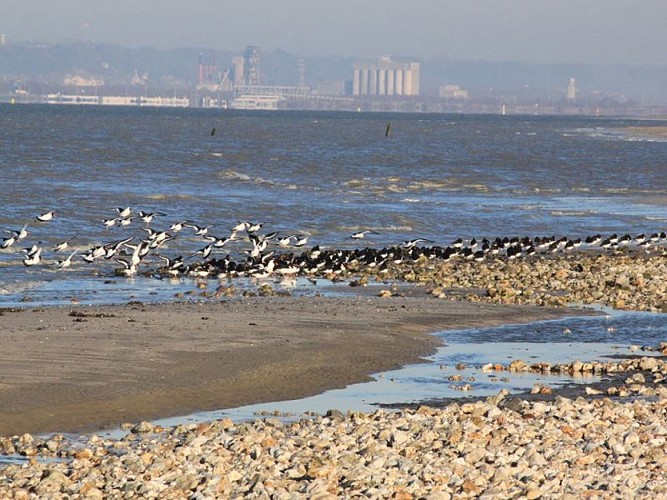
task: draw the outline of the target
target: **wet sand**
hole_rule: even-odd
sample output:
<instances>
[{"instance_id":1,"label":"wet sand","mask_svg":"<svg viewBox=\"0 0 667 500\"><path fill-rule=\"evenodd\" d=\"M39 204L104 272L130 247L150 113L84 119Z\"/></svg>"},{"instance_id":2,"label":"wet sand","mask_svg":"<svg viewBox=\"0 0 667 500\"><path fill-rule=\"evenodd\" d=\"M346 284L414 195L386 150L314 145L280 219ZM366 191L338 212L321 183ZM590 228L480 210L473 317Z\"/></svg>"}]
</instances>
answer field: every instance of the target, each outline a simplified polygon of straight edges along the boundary
<instances>
[{"instance_id":1,"label":"wet sand","mask_svg":"<svg viewBox=\"0 0 667 500\"><path fill-rule=\"evenodd\" d=\"M253 297L222 302L55 308L14 310L0 309L0 435L51 432L83 432L137 421L271 401L300 398L368 379L372 373L397 368L434 352L439 340L428 334L443 329L489 326L548 319L583 313L573 310L444 301L426 297L397 297L385 298L359 296L336 298L312 297Z\"/></svg>"}]
</instances>

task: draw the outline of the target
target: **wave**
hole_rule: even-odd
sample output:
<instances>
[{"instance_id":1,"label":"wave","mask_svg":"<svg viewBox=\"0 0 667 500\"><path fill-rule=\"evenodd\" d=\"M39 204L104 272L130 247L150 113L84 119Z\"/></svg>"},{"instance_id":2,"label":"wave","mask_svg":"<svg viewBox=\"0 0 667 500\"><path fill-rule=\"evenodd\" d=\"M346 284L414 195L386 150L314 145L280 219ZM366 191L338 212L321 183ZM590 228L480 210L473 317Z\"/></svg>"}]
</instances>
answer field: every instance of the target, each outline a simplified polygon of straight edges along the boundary
<instances>
[{"instance_id":1,"label":"wave","mask_svg":"<svg viewBox=\"0 0 667 500\"><path fill-rule=\"evenodd\" d=\"M642 189L620 188L602 188L600 192L607 194L622 194L641 195L654 196L667 195L667 189Z\"/></svg>"},{"instance_id":2,"label":"wave","mask_svg":"<svg viewBox=\"0 0 667 500\"><path fill-rule=\"evenodd\" d=\"M46 281L36 281L22 280L17 282L7 283L2 283L2 286L0 288L0 295L5 295L3 296L20 294L40 287L46 284Z\"/></svg>"},{"instance_id":3,"label":"wave","mask_svg":"<svg viewBox=\"0 0 667 500\"><path fill-rule=\"evenodd\" d=\"M181 193L157 193L155 194L150 194L144 195L145 198L153 200L167 200L171 199L180 200L184 200L195 199L196 197L192 195Z\"/></svg>"},{"instance_id":4,"label":"wave","mask_svg":"<svg viewBox=\"0 0 667 500\"><path fill-rule=\"evenodd\" d=\"M565 132L561 134L563 137L582 136L611 141L634 142L656 142L658 143L667 142L667 127L645 127L638 126L634 127L612 128L604 128L600 127L592 128L582 128L569 132Z\"/></svg>"},{"instance_id":5,"label":"wave","mask_svg":"<svg viewBox=\"0 0 667 500\"><path fill-rule=\"evenodd\" d=\"M229 180L242 182L251 184L271 186L272 187L279 187L288 190L295 190L300 189L296 184L290 183L285 183L271 180L260 177L254 177L234 170L228 169L218 173L218 178L225 180Z\"/></svg>"},{"instance_id":6,"label":"wave","mask_svg":"<svg viewBox=\"0 0 667 500\"><path fill-rule=\"evenodd\" d=\"M591 210L554 210L549 212L551 216L560 217L579 217L593 215L597 214L598 212Z\"/></svg>"}]
</instances>

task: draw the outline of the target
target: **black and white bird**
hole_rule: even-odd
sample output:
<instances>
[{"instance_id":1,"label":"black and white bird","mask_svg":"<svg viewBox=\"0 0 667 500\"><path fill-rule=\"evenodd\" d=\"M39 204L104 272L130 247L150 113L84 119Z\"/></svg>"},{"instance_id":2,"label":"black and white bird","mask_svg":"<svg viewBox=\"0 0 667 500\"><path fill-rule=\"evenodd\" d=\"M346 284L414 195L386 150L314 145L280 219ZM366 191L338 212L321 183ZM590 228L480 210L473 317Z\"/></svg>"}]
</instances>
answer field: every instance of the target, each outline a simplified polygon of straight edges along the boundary
<instances>
[{"instance_id":1,"label":"black and white bird","mask_svg":"<svg viewBox=\"0 0 667 500\"><path fill-rule=\"evenodd\" d=\"M159 212L150 213L141 211L140 212L139 210L138 215L141 220L147 224L150 224L154 218L155 217L161 216L165 216L166 214Z\"/></svg>"},{"instance_id":2,"label":"black and white bird","mask_svg":"<svg viewBox=\"0 0 667 500\"><path fill-rule=\"evenodd\" d=\"M17 240L17 235L14 235L3 239L0 243L0 249L5 249L11 247Z\"/></svg>"},{"instance_id":3,"label":"black and white bird","mask_svg":"<svg viewBox=\"0 0 667 500\"><path fill-rule=\"evenodd\" d=\"M308 236L304 235L296 235L295 237L295 241L293 245L295 247L301 247L305 246L308 240Z\"/></svg>"},{"instance_id":4,"label":"black and white bird","mask_svg":"<svg viewBox=\"0 0 667 500\"><path fill-rule=\"evenodd\" d=\"M108 229L109 229L114 226L115 226L118 221L116 218L113 218L109 219L103 219L102 222L104 226Z\"/></svg>"},{"instance_id":5,"label":"black and white bird","mask_svg":"<svg viewBox=\"0 0 667 500\"><path fill-rule=\"evenodd\" d=\"M25 266L31 266L39 264L41 261L41 254L42 248L38 246L35 251L29 252L23 262Z\"/></svg>"},{"instance_id":6,"label":"black and white bird","mask_svg":"<svg viewBox=\"0 0 667 500\"><path fill-rule=\"evenodd\" d=\"M93 262L97 259L103 257L107 251L104 245L99 245L94 247L87 251L83 256L83 260L89 263Z\"/></svg>"},{"instance_id":7,"label":"black and white bird","mask_svg":"<svg viewBox=\"0 0 667 500\"><path fill-rule=\"evenodd\" d=\"M127 207L123 208L124 207L120 207L116 208L118 215L118 216L124 219L129 218L132 212L131 207Z\"/></svg>"},{"instance_id":8,"label":"black and white bird","mask_svg":"<svg viewBox=\"0 0 667 500\"><path fill-rule=\"evenodd\" d=\"M232 233L228 238L224 238L212 237L213 238L209 241L213 241L213 246L216 248L222 248L228 243L235 241L237 241L236 234L237 233Z\"/></svg>"},{"instance_id":9,"label":"black and white bird","mask_svg":"<svg viewBox=\"0 0 667 500\"><path fill-rule=\"evenodd\" d=\"M349 237L351 239L356 239L354 240L363 239L368 234L378 234L378 233L372 230L362 230L364 231L360 231L352 233Z\"/></svg>"},{"instance_id":10,"label":"black and white bird","mask_svg":"<svg viewBox=\"0 0 667 500\"><path fill-rule=\"evenodd\" d=\"M41 241L36 244L35 244L28 248L24 248L22 251L27 254L28 257L31 257L41 250L40 246L42 242Z\"/></svg>"},{"instance_id":11,"label":"black and white bird","mask_svg":"<svg viewBox=\"0 0 667 500\"><path fill-rule=\"evenodd\" d=\"M427 242L431 243L434 241L424 238L417 238L415 239L406 241L401 244L400 247L408 250L413 248L419 244L421 243L425 243Z\"/></svg>"},{"instance_id":12,"label":"black and white bird","mask_svg":"<svg viewBox=\"0 0 667 500\"><path fill-rule=\"evenodd\" d=\"M69 246L71 241L72 240L78 236L79 235L75 235L70 238L66 240L64 240L56 244L53 248L53 252L58 252L66 250Z\"/></svg>"},{"instance_id":13,"label":"black and white bird","mask_svg":"<svg viewBox=\"0 0 667 500\"><path fill-rule=\"evenodd\" d=\"M196 236L205 236L208 232L208 230L213 226L199 226L195 224L187 223L182 225L190 228L194 230Z\"/></svg>"},{"instance_id":14,"label":"black and white bird","mask_svg":"<svg viewBox=\"0 0 667 500\"><path fill-rule=\"evenodd\" d=\"M211 254L214 246L213 243L209 243L209 244L193 253L190 257L201 254L203 259L207 259Z\"/></svg>"},{"instance_id":15,"label":"black and white bird","mask_svg":"<svg viewBox=\"0 0 667 500\"><path fill-rule=\"evenodd\" d=\"M243 231L245 231L251 224L250 222L244 221L239 221L236 226L233 227L231 231L237 233Z\"/></svg>"},{"instance_id":16,"label":"black and white bird","mask_svg":"<svg viewBox=\"0 0 667 500\"><path fill-rule=\"evenodd\" d=\"M171 275L177 275L184 268L183 259L180 255L174 259L170 259L167 257L158 254L157 257L162 260L166 263L166 272Z\"/></svg>"},{"instance_id":17,"label":"black and white bird","mask_svg":"<svg viewBox=\"0 0 667 500\"><path fill-rule=\"evenodd\" d=\"M182 220L174 223L170 225L169 229L174 232L179 232L190 222L186 220Z\"/></svg>"},{"instance_id":18,"label":"black and white bird","mask_svg":"<svg viewBox=\"0 0 667 500\"><path fill-rule=\"evenodd\" d=\"M72 259L74 256L78 251L78 249L76 249L65 259L57 262L56 265L59 269L64 269L70 267L72 263Z\"/></svg>"},{"instance_id":19,"label":"black and white bird","mask_svg":"<svg viewBox=\"0 0 667 500\"><path fill-rule=\"evenodd\" d=\"M28 223L26 223L20 230L16 232L16 237L17 241L23 240L27 237L29 233L27 229L28 225Z\"/></svg>"},{"instance_id":20,"label":"black and white bird","mask_svg":"<svg viewBox=\"0 0 667 500\"><path fill-rule=\"evenodd\" d=\"M597 235L588 236L585 240L586 245L592 247L597 246L601 245L600 244L603 240L602 236L599 234L595 234Z\"/></svg>"},{"instance_id":21,"label":"black and white bird","mask_svg":"<svg viewBox=\"0 0 667 500\"><path fill-rule=\"evenodd\" d=\"M294 237L294 235L291 235L279 238L278 238L276 242L277 246L281 247L285 247L290 246L291 242Z\"/></svg>"},{"instance_id":22,"label":"black and white bird","mask_svg":"<svg viewBox=\"0 0 667 500\"><path fill-rule=\"evenodd\" d=\"M116 274L123 276L131 277L136 275L137 269L137 265L124 259L116 258L116 262L121 263L123 267L116 270Z\"/></svg>"},{"instance_id":23,"label":"black and white bird","mask_svg":"<svg viewBox=\"0 0 667 500\"><path fill-rule=\"evenodd\" d=\"M40 215L35 218L35 221L40 222L47 222L51 220L55 217L55 211L50 211Z\"/></svg>"},{"instance_id":24,"label":"black and white bird","mask_svg":"<svg viewBox=\"0 0 667 500\"><path fill-rule=\"evenodd\" d=\"M260 230L263 225L263 223L246 223L246 232L250 234L254 233Z\"/></svg>"},{"instance_id":25,"label":"black and white bird","mask_svg":"<svg viewBox=\"0 0 667 500\"><path fill-rule=\"evenodd\" d=\"M104 257L108 260L115 256L123 246L127 244L135 238L133 237L127 237L129 238L122 239L115 242L109 243L103 246L105 250Z\"/></svg>"}]
</instances>

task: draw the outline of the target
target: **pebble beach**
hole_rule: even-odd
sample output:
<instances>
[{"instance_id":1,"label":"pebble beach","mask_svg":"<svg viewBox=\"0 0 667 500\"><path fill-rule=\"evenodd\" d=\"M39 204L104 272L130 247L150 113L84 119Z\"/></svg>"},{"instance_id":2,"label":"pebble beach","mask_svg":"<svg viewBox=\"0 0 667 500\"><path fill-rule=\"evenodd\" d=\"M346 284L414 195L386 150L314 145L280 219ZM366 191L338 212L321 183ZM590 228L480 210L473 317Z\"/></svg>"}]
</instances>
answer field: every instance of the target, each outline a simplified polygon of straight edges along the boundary
<instances>
[{"instance_id":1,"label":"pebble beach","mask_svg":"<svg viewBox=\"0 0 667 500\"><path fill-rule=\"evenodd\" d=\"M667 388L648 388L650 396L625 403L605 398L590 400L557 397L549 402L521 400L501 393L484 401L450 405L441 409L422 407L409 411L342 414L335 409L322 416L290 422L270 418L237 424L228 419L165 429L143 422L133 427L124 439L110 441L92 435L84 442L72 443L57 434L45 440L27 434L0 440L2 450L32 457L27 465L10 465L0 472L0 492L6 498L375 498L658 498L667 494ZM661 383L667 375L667 362L642 357L634 362L614 365L612 369L627 371L628 378L623 388L641 394L657 380Z\"/></svg>"}]
</instances>

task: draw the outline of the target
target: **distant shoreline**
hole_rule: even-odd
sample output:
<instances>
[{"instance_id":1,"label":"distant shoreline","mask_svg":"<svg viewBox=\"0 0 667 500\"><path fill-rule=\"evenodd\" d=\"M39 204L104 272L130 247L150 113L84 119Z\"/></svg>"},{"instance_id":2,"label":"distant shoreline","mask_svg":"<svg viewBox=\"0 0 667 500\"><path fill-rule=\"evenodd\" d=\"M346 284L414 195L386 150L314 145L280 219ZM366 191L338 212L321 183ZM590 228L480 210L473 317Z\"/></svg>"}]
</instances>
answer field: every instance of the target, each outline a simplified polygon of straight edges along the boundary
<instances>
[{"instance_id":1,"label":"distant shoreline","mask_svg":"<svg viewBox=\"0 0 667 500\"><path fill-rule=\"evenodd\" d=\"M261 109L233 108L220 106L202 107L186 105L182 98L175 99L166 95L151 97L144 101L104 103L96 102L47 102L45 96L35 96L30 100L21 100L6 94L0 94L0 106L34 105L70 109L81 109L98 108L102 109L175 110L197 110L205 112L242 113L258 114L290 113L345 114L354 115L361 114L397 116L406 115L487 116L547 118L551 117L581 119L625 119L641 121L667 122L667 106L662 114L656 116L654 108L639 108L626 113L623 109L612 108L603 111L594 107L584 110L563 110L557 107L542 107L537 115L534 106L524 105L511 106L505 105L505 112L500 104L483 104L466 107L460 105L431 109L428 105L439 101L434 98L426 98L420 101L418 106L409 101L405 101L403 108L388 106L378 108L356 105L348 107L332 108L291 107L272 109ZM106 96L114 100L123 99L123 96ZM352 101L353 97L345 97ZM645 127L635 127L641 130Z\"/></svg>"},{"instance_id":2,"label":"distant shoreline","mask_svg":"<svg viewBox=\"0 0 667 500\"><path fill-rule=\"evenodd\" d=\"M667 139L667 126L632 126L630 127L625 127L619 130L635 136L653 138Z\"/></svg>"}]
</instances>

